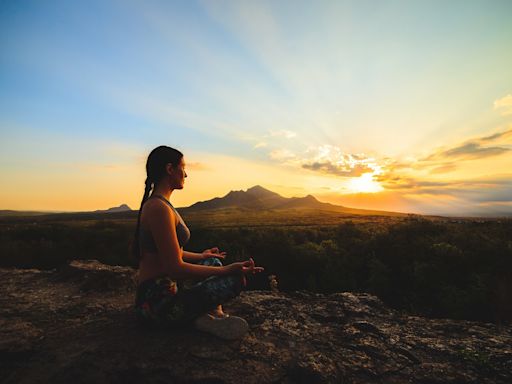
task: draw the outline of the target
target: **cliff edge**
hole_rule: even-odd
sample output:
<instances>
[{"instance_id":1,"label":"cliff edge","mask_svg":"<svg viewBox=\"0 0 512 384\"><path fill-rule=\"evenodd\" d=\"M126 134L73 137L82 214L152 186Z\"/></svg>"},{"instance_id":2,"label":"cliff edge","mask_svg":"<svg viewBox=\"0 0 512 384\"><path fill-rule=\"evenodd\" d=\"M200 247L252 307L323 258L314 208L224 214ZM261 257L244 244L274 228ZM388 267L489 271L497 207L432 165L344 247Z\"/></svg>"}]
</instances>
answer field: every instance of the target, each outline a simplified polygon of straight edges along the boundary
<instances>
[{"instance_id":1,"label":"cliff edge","mask_svg":"<svg viewBox=\"0 0 512 384\"><path fill-rule=\"evenodd\" d=\"M132 309L135 286L135 272L132 268L107 266L95 261L73 261L63 269L50 271L10 269L0 269L0 382L5 383L28 383L41 382L64 383L448 383L512 383L512 328L476 322L423 318L400 313L388 308L376 297L368 294L347 292L325 295L303 292L289 294L266 291L248 291L226 306L226 311L246 318L250 326L250 332L240 341L225 341L191 329L152 331L137 327Z\"/></svg>"}]
</instances>

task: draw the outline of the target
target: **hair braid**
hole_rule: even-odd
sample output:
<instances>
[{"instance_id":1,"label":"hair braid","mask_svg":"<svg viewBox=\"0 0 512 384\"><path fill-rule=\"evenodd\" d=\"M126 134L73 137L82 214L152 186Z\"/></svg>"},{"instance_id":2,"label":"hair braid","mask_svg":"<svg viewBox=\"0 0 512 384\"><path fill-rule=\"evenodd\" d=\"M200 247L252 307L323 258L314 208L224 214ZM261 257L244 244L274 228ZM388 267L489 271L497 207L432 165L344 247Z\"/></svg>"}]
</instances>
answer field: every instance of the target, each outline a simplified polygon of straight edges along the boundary
<instances>
[{"instance_id":1,"label":"hair braid","mask_svg":"<svg viewBox=\"0 0 512 384\"><path fill-rule=\"evenodd\" d=\"M142 208L147 199L152 188L153 183L149 177L147 177L145 183L145 189L138 214L136 229L134 235L134 239L132 245L132 253L135 260L138 261L140 260L139 238L140 220Z\"/></svg>"}]
</instances>

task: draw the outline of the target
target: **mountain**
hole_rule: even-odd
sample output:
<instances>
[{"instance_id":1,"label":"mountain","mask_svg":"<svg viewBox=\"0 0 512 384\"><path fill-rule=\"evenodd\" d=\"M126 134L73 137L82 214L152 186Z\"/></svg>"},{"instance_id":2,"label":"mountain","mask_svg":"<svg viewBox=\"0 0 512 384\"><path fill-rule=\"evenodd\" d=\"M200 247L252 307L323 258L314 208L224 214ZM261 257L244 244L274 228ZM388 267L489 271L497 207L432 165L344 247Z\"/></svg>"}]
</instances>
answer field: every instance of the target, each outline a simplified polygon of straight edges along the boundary
<instances>
[{"instance_id":1,"label":"mountain","mask_svg":"<svg viewBox=\"0 0 512 384\"><path fill-rule=\"evenodd\" d=\"M129 206L125 204L121 204L121 205L117 207L113 207L106 210L97 210L93 212L95 213L112 213L121 212L132 211L130 207Z\"/></svg>"},{"instance_id":2,"label":"mountain","mask_svg":"<svg viewBox=\"0 0 512 384\"><path fill-rule=\"evenodd\" d=\"M210 210L231 209L233 208L245 210L267 210L310 209L351 214L372 215L405 215L400 213L359 209L351 208L318 201L315 197L310 194L304 197L298 197L286 198L259 185L257 185L247 190L231 191L223 197L214 198L210 200L198 202L188 207L179 209L183 212L194 212Z\"/></svg>"},{"instance_id":3,"label":"mountain","mask_svg":"<svg viewBox=\"0 0 512 384\"><path fill-rule=\"evenodd\" d=\"M245 191L231 191L223 197L219 198L219 197L209 200L196 203L184 209L192 211L228 208L263 209L275 209L285 205L291 200L287 198L285 198L274 192L268 190L258 185L257 185Z\"/></svg>"}]
</instances>

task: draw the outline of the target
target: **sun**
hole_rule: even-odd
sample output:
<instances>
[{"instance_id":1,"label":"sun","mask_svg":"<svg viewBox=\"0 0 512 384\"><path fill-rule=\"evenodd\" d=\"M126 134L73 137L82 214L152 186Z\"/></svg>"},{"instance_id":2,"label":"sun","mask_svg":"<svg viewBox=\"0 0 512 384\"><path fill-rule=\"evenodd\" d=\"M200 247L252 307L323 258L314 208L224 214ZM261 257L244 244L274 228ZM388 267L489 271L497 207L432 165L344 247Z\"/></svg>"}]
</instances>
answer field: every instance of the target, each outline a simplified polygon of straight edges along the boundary
<instances>
[{"instance_id":1,"label":"sun","mask_svg":"<svg viewBox=\"0 0 512 384\"><path fill-rule=\"evenodd\" d=\"M358 177L353 179L349 182L348 187L349 190L355 193L373 193L378 192L383 190L383 188L378 181L373 180L374 173L366 173Z\"/></svg>"}]
</instances>

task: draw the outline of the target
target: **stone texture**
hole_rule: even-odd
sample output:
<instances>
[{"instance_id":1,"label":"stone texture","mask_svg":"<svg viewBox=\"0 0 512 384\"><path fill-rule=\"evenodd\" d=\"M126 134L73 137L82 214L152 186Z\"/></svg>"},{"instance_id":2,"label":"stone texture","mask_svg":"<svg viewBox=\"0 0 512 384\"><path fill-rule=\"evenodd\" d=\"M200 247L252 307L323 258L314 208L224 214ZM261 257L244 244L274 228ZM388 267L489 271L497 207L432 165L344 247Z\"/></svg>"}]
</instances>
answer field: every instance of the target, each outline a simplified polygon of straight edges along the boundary
<instances>
[{"instance_id":1,"label":"stone texture","mask_svg":"<svg viewBox=\"0 0 512 384\"><path fill-rule=\"evenodd\" d=\"M264 383L512 383L512 327L473 322L442 319L428 319L396 312L388 308L376 297L368 294L347 292L328 295L300 292L288 294L268 291L243 292L241 296L226 306L226 311L245 318L251 327L250 332L240 341L226 341L189 329L154 331L137 328L132 311L136 272L131 268L106 266L96 261L74 261L64 268L52 271L0 269L0 381L4 383Z\"/></svg>"}]
</instances>

